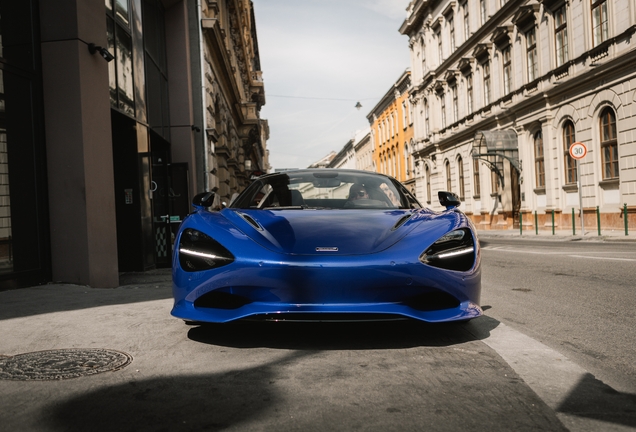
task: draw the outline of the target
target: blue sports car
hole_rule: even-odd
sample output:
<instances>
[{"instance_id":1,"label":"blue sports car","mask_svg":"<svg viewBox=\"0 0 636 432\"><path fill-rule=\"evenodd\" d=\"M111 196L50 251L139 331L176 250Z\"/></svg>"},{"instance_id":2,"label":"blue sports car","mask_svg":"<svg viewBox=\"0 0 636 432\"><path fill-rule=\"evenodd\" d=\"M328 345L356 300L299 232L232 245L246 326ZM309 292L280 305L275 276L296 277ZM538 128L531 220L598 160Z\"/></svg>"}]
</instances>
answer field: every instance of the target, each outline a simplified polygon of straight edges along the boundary
<instances>
[{"instance_id":1,"label":"blue sports car","mask_svg":"<svg viewBox=\"0 0 636 432\"><path fill-rule=\"evenodd\" d=\"M173 285L174 305L171 314L190 323L219 323L248 318L281 321L364 321L406 319L411 318L428 322L463 321L483 315L480 306L481 279L479 242L470 220L457 208L461 201L451 192L439 192L439 198L446 211L436 212L422 207L411 193L398 181L388 176L364 171L332 169L309 169L267 174L256 178L228 207L218 211L209 211L213 193L198 194L193 201L195 211L184 220L176 237L173 258Z\"/></svg>"}]
</instances>

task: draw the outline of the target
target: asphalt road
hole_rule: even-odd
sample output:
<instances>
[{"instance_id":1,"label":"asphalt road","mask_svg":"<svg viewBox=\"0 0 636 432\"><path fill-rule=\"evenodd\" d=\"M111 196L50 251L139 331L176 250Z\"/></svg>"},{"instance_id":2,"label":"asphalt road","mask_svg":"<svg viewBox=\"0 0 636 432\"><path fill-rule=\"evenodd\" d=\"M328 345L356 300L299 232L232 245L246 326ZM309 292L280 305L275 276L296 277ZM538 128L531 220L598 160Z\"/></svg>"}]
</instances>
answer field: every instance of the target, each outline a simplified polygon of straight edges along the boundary
<instances>
[{"instance_id":1,"label":"asphalt road","mask_svg":"<svg viewBox=\"0 0 636 432\"><path fill-rule=\"evenodd\" d=\"M488 315L551 347L569 358L618 391L636 394L636 243L568 241L538 241L515 239L482 239L483 288L482 303Z\"/></svg>"}]
</instances>

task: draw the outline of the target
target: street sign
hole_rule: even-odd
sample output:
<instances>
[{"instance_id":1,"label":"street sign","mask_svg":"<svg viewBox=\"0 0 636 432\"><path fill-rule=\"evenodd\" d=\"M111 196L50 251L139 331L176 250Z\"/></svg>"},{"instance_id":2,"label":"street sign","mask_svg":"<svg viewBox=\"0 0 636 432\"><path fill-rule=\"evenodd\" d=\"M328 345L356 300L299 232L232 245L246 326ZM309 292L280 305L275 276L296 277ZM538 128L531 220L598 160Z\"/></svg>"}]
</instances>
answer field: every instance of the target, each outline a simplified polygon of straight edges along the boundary
<instances>
[{"instance_id":1,"label":"street sign","mask_svg":"<svg viewBox=\"0 0 636 432\"><path fill-rule=\"evenodd\" d=\"M585 145L581 142L575 142L570 146L569 151L570 156L574 159L581 159L585 157L587 153L587 149Z\"/></svg>"}]
</instances>

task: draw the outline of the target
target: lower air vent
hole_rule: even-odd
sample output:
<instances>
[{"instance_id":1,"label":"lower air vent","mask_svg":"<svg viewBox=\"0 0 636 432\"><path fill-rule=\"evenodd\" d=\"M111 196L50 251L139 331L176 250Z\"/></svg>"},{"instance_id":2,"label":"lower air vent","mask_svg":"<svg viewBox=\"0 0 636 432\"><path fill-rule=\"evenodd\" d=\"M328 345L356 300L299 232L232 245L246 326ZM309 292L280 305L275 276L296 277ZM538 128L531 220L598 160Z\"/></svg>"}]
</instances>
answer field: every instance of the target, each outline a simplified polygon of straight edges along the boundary
<instances>
[{"instance_id":1,"label":"lower air vent","mask_svg":"<svg viewBox=\"0 0 636 432\"><path fill-rule=\"evenodd\" d=\"M213 291L202 296L195 300L194 305L196 307L205 308L228 309L237 309L252 302L248 298L238 295L222 292Z\"/></svg>"},{"instance_id":2,"label":"lower air vent","mask_svg":"<svg viewBox=\"0 0 636 432\"><path fill-rule=\"evenodd\" d=\"M452 295L439 291L422 294L411 299L406 304L407 306L420 311L432 311L456 308L460 305L460 302Z\"/></svg>"}]
</instances>

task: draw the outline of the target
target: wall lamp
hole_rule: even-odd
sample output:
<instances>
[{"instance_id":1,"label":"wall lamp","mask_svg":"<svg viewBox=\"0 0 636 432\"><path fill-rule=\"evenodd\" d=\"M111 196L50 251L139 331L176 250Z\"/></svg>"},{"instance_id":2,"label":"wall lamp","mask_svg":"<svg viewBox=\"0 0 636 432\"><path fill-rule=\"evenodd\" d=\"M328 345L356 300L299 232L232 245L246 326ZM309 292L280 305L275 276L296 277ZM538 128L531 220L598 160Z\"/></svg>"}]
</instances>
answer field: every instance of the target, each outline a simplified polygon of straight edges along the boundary
<instances>
[{"instance_id":1,"label":"wall lamp","mask_svg":"<svg viewBox=\"0 0 636 432\"><path fill-rule=\"evenodd\" d=\"M97 51L107 62L110 62L115 58L106 48L96 45L93 43L89 43L88 46L89 52L94 55Z\"/></svg>"}]
</instances>

